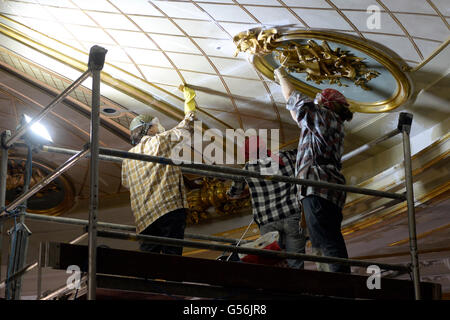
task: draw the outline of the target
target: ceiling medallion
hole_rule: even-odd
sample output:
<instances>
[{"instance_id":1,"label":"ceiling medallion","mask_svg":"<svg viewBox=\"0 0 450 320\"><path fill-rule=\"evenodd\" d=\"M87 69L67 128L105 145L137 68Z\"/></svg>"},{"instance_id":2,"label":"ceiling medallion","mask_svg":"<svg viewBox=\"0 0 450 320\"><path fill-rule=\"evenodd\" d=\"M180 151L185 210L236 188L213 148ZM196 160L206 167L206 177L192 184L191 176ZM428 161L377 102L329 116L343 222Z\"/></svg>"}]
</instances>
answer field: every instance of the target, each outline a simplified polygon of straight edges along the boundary
<instances>
[{"instance_id":1,"label":"ceiling medallion","mask_svg":"<svg viewBox=\"0 0 450 320\"><path fill-rule=\"evenodd\" d=\"M404 71L406 65L402 59L388 49L377 43L346 34L331 31L317 30L268 29L256 28L238 34L233 39L237 49L235 55L241 52L246 52L250 55L251 61L258 70L269 79L273 80L273 70L282 64L290 73L291 80L298 90L312 97L326 87L331 87L339 90L348 98L352 111L357 112L371 113L386 112L394 109L407 102L411 95L412 86L408 76Z\"/></svg>"},{"instance_id":2,"label":"ceiling medallion","mask_svg":"<svg viewBox=\"0 0 450 320\"><path fill-rule=\"evenodd\" d=\"M56 216L65 212L75 204L74 199L74 189L70 182L62 174L45 187L38 192L27 201L27 212L39 214L51 215ZM25 165L26 160L21 157L11 156L8 161L8 167L6 187L6 204L8 204L23 192ZM33 159L32 175L30 182L30 189L37 183L38 183L55 169L34 160Z\"/></svg>"}]
</instances>

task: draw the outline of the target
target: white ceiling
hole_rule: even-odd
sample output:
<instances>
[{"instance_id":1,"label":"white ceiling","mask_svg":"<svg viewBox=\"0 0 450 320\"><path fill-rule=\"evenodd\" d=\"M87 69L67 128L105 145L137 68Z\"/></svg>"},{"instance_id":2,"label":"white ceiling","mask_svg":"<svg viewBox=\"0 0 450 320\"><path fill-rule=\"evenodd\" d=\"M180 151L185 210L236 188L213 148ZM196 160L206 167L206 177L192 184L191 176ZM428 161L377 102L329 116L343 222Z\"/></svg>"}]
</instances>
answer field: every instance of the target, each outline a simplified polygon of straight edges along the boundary
<instances>
[{"instance_id":1,"label":"white ceiling","mask_svg":"<svg viewBox=\"0 0 450 320\"><path fill-rule=\"evenodd\" d=\"M253 0L214 0L210 1L174 0L165 1L77 0L62 1L58 0L8 0L0 2L0 22L21 32L42 44L85 62L90 48L94 43L108 49L104 71L160 99L177 109L182 110L182 94L176 88L182 83L205 88L206 92L198 91L198 102L201 108L221 121L227 127L280 128L281 143L296 139L296 132L283 105L283 100L278 86L257 73L244 54L233 57L235 47L231 38L238 32L258 26L269 26L289 25L300 28L322 28L349 33L362 38L377 41L395 51L411 66L416 66L426 58L450 36L449 28L450 10L447 0L344 0ZM15 46L4 40L3 46L55 72L71 78L66 69L41 55L29 53L23 46ZM368 29L366 22L370 15L366 9L371 5L376 5L381 11L381 29ZM128 110L137 112L148 111L148 107L130 100L121 102ZM372 115L357 115L354 121L348 125L349 130L360 129L361 122L377 117ZM160 116L167 127L173 125L175 120ZM104 91L105 95L116 101L114 94ZM211 117L203 116L205 122L211 121Z\"/></svg>"},{"instance_id":2,"label":"white ceiling","mask_svg":"<svg viewBox=\"0 0 450 320\"><path fill-rule=\"evenodd\" d=\"M298 131L285 108L279 86L261 76L248 61L245 53L233 58L235 47L231 39L236 33L255 27L289 25L299 28L322 28L342 32L381 43L398 54L412 67L420 65L450 37L450 4L448 0L181 0L154 1L133 0L0 0L0 29L5 25L44 46L85 63L91 46L99 45L108 49L104 71L132 86L163 101L182 115L183 95L177 88L182 82L205 90L197 90L197 101L200 108L222 122L213 121L212 117L202 113L201 119L210 126L223 128L281 128L280 137L282 142L294 141L298 136ZM417 135L449 117L448 98L448 79L450 51L448 47L417 72L411 74L418 96L414 104L407 107L407 111L414 113L413 135ZM0 63L40 86L57 93L79 76L80 72L63 63L9 37L0 32ZM40 109L29 106L30 98L44 106L52 98L39 89L2 72L0 76L1 129L15 129L18 114L28 107L35 113ZM101 131L102 146L127 149L128 143L114 134L127 128L131 114L152 110L154 106L143 103L104 84L102 88L102 105L125 110L125 116L111 120L104 118L113 129ZM48 120L57 145L77 149L88 141L89 121L66 106L61 106ZM377 114L356 114L353 121L347 125L346 151L350 150L365 142L376 138L395 127L399 108L395 113ZM104 173L100 187L105 203L111 202L121 191L118 166L110 164L102 167ZM58 241L71 240L81 232L81 228L41 226L32 223L35 234ZM131 224L132 218L126 198L121 202L100 212L100 220ZM69 172L77 194L82 201L88 195L87 164L83 163ZM249 216L243 216L228 226L224 224L192 227L195 232L209 234L244 226L248 223ZM369 15L366 10L372 4L381 9L381 29L368 29L366 22ZM90 90L81 87L72 97L77 105L89 109ZM375 155L400 142L394 140L348 162L352 163ZM179 120L155 110L166 129L176 124ZM360 238L352 240L354 248L365 245L367 234L363 231ZM86 218L85 206L80 205L70 216ZM51 158L41 153L41 157L60 164L66 157L59 155ZM90 89L90 79L83 84ZM351 256L363 253L354 251ZM380 235L378 228L373 234Z\"/></svg>"}]
</instances>

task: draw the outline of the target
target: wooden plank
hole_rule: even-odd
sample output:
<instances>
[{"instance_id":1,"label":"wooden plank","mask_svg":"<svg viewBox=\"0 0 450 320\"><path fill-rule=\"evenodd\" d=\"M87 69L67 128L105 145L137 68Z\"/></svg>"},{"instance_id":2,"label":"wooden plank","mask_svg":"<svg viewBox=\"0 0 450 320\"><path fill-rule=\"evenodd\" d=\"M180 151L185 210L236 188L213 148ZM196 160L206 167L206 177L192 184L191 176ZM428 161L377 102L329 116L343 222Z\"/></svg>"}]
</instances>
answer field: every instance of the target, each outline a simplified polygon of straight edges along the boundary
<instances>
[{"instance_id":1,"label":"wooden plank","mask_svg":"<svg viewBox=\"0 0 450 320\"><path fill-rule=\"evenodd\" d=\"M171 281L201 283L209 284L216 286L265 290L289 294L301 294L328 297L337 297L367 299L414 299L413 281L390 279L381 278L381 289L369 290L366 285L367 277L359 275L302 270L236 262L231 262L201 259L197 258L104 248L98 248L97 259L97 273L112 275L135 277L147 279L163 279ZM88 261L88 255L87 246L75 245L60 243L50 243L51 267L65 269L70 265L78 265L82 271L87 271ZM441 288L439 284L421 282L422 299L441 299Z\"/></svg>"},{"instance_id":2,"label":"wooden plank","mask_svg":"<svg viewBox=\"0 0 450 320\"><path fill-rule=\"evenodd\" d=\"M262 300L291 300L310 299L315 297L307 295L288 293L282 293L258 289L252 289L227 287L190 283L183 283L170 281L150 280L135 278L106 275L97 275L97 293L103 297L112 298L116 297L118 298L128 295L134 298L141 295L142 299L155 299L156 296L162 299L183 299L187 297L197 297L214 299L227 300L257 299Z\"/></svg>"}]
</instances>

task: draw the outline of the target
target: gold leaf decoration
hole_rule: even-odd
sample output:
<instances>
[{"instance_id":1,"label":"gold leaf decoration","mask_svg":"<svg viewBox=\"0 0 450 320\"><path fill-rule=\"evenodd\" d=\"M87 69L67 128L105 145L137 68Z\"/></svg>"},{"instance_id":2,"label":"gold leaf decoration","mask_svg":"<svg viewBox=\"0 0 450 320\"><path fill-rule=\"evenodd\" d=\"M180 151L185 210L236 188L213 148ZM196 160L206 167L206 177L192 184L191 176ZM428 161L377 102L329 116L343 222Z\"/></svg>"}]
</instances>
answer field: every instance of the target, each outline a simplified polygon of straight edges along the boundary
<instances>
[{"instance_id":1,"label":"gold leaf decoration","mask_svg":"<svg viewBox=\"0 0 450 320\"><path fill-rule=\"evenodd\" d=\"M211 212L213 212L220 216L229 215L236 213L250 206L250 198L235 200L228 199L226 193L230 186L231 182L213 178L202 178L197 182L202 186L198 189L194 189L187 194L187 197L189 208L187 216L187 224L196 224L202 221L210 219L212 216Z\"/></svg>"},{"instance_id":2,"label":"gold leaf decoration","mask_svg":"<svg viewBox=\"0 0 450 320\"><path fill-rule=\"evenodd\" d=\"M370 80L381 74L375 70L368 69L362 58L355 56L347 50L342 50L339 48L331 49L327 42L323 39L321 46L311 39L306 41L306 45L293 41L280 42L276 40L281 36L275 28L267 29L255 28L238 34L233 38L236 48L235 56L240 52L246 52L253 55L262 56L273 53L276 60L290 72L302 73L306 73L306 80L321 84L326 80L330 84L336 84L339 86L348 86L340 81L343 79L348 79L358 86L365 90L371 90L367 85Z\"/></svg>"}]
</instances>

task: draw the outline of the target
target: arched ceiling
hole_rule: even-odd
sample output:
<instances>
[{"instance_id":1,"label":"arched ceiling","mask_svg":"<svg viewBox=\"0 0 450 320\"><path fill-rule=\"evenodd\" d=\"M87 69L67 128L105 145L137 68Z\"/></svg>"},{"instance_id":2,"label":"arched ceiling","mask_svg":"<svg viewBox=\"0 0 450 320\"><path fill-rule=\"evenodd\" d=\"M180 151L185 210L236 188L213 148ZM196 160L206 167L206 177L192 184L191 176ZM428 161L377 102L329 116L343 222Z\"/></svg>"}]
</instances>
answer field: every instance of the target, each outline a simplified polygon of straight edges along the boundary
<instances>
[{"instance_id":1,"label":"arched ceiling","mask_svg":"<svg viewBox=\"0 0 450 320\"><path fill-rule=\"evenodd\" d=\"M303 29L329 29L381 43L398 54L412 67L419 65L449 37L449 9L444 0L387 1L383 0L349 1L337 0L293 1L272 0L260 1L247 0L181 1L130 1L108 0L89 1L79 0L57 1L26 0L22 1L9 0L0 2L1 39L3 47L69 79L74 79L77 74L73 69L81 68L79 62L85 63L91 45L98 44L108 49L104 72L125 83L106 86L101 93L129 110L138 113L152 108L170 128L182 115L182 95L177 88L183 82L197 88L202 120L211 127L228 128L280 128L281 143L295 142L296 130L284 108L279 87L259 74L247 60L245 53L233 58L235 47L232 41L234 34L251 28L286 25ZM380 29L369 29L367 22L370 16L366 8L375 4L380 10ZM349 131L360 131L363 123L374 120L373 116L361 114L349 125ZM120 97L120 92L128 94L127 98Z\"/></svg>"},{"instance_id":2,"label":"arched ceiling","mask_svg":"<svg viewBox=\"0 0 450 320\"><path fill-rule=\"evenodd\" d=\"M259 73L243 53L233 57L236 48L232 40L237 33L253 28L287 26L294 29L310 29L329 30L376 42L394 51L409 68L407 72L414 89L410 103L389 113L370 114L358 113L346 128L346 152L391 130L396 126L398 111L412 112L415 116L412 130L416 191L416 196L423 209L420 214L427 223L418 226L427 249L432 250L433 240L442 248L448 235L448 168L449 112L450 6L447 0L171 0L162 1L127 0L2 0L0 6L0 130L15 130L21 113L35 114L82 73L86 70L89 50L95 44L108 49L102 77L101 107L118 110L113 114L101 113L102 127L100 134L102 146L126 150L131 146L127 140L129 121L136 113L153 112L167 129L173 126L183 117L183 97L177 86L184 83L196 88L199 117L207 127L223 130L230 128L279 128L282 147L294 147L299 133L286 110L279 86ZM379 202L351 196L348 201L353 205L344 213L348 226L346 238L351 256L364 256L364 251L375 255L392 254L386 243L404 239L389 222L397 220L402 235L407 236L404 208L385 209ZM344 163L344 170L349 184L362 183L364 187L401 191L401 148L398 136ZM89 78L44 120L57 146L79 149L88 141L91 91ZM124 191L120 184L120 165L109 163L101 166L100 192L102 196L100 220L128 224L132 224L132 217ZM85 200L89 193L87 160L67 172L79 202L70 215L86 219L87 206ZM232 222L219 219L206 226L195 226L194 232L240 237L248 222L250 216L242 215ZM37 222L32 229L37 231L36 239L45 240L50 233L62 242L79 234L79 228L68 226L57 229ZM68 156L39 153L35 158L53 167L63 162ZM371 15L367 8L374 5L380 10L380 29L369 29L367 22ZM378 241L380 221L383 229L396 234L386 240ZM448 292L448 270L443 270L442 277ZM448 261L448 249L438 257ZM367 219L376 211L386 215ZM367 245L369 237L376 244Z\"/></svg>"}]
</instances>

